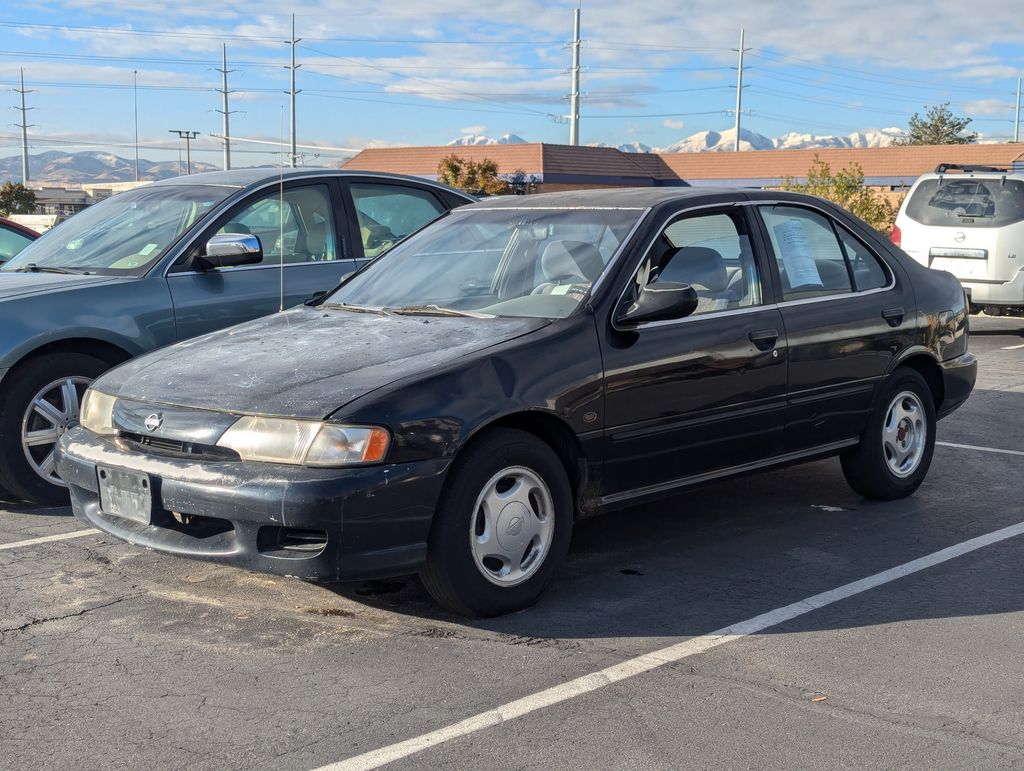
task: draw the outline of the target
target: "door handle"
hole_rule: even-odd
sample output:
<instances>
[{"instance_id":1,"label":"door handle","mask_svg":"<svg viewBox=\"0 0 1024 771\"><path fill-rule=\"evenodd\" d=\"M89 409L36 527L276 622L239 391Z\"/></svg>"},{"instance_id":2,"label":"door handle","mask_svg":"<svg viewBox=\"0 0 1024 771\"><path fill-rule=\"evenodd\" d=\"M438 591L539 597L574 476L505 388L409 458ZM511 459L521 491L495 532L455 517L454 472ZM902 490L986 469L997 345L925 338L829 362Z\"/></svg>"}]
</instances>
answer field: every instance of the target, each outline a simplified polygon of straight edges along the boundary
<instances>
[{"instance_id":1,"label":"door handle","mask_svg":"<svg viewBox=\"0 0 1024 771\"><path fill-rule=\"evenodd\" d=\"M882 310L882 315L889 325L893 327L899 326L902 322L905 315L904 307L893 307Z\"/></svg>"},{"instance_id":2,"label":"door handle","mask_svg":"<svg viewBox=\"0 0 1024 771\"><path fill-rule=\"evenodd\" d=\"M760 330L751 331L748 336L751 342L761 351L767 351L773 348L778 340L779 334L778 330L774 329L764 329Z\"/></svg>"}]
</instances>

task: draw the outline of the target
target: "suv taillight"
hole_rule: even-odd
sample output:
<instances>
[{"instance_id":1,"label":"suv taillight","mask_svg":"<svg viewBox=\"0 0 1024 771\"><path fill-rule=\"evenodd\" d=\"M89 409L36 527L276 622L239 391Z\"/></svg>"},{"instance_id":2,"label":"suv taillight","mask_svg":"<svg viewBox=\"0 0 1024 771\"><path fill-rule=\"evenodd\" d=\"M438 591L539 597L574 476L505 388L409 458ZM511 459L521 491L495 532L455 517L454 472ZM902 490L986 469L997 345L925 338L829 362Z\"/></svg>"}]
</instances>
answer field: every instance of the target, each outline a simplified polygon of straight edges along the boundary
<instances>
[{"instance_id":1,"label":"suv taillight","mask_svg":"<svg viewBox=\"0 0 1024 771\"><path fill-rule=\"evenodd\" d=\"M890 235L890 241L897 246L901 246L901 238L902 236L900 228L895 225L892 228Z\"/></svg>"}]
</instances>

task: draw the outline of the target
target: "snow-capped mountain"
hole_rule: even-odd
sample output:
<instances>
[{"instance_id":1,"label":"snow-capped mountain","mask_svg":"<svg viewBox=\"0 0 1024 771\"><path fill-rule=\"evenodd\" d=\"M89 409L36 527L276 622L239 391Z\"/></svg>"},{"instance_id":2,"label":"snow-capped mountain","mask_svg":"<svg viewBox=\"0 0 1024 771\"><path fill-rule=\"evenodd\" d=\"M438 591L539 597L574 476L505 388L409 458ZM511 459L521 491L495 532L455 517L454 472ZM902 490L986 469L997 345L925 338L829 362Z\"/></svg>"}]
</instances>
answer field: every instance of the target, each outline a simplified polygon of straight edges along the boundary
<instances>
[{"instance_id":1,"label":"snow-capped mountain","mask_svg":"<svg viewBox=\"0 0 1024 771\"><path fill-rule=\"evenodd\" d=\"M467 134L447 143L447 146L465 146L519 144L525 144L526 140L515 134L507 133L498 138L495 138L484 135L476 134Z\"/></svg>"},{"instance_id":2,"label":"snow-capped mountain","mask_svg":"<svg viewBox=\"0 0 1024 771\"><path fill-rule=\"evenodd\" d=\"M846 135L819 135L791 132L778 137L769 137L748 129L741 129L740 150L802 149L826 148L870 148L890 146L894 141L903 137L906 133L898 128L863 129ZM588 145L595 147L614 147L624 153L652 153L718 152L733 151L734 145L735 129L730 128L722 131L706 130L691 135L664 148L653 147L637 141L615 145L601 142ZM513 144L526 143L525 139L513 134L506 134L497 139L481 135L469 134L447 143L451 146Z\"/></svg>"},{"instance_id":3,"label":"snow-capped mountain","mask_svg":"<svg viewBox=\"0 0 1024 771\"><path fill-rule=\"evenodd\" d=\"M894 141L902 138L906 135L903 130L896 128L885 128L863 130L840 136L827 135L821 136L791 132L773 140L776 149L839 148L869 148L890 146Z\"/></svg>"}]
</instances>

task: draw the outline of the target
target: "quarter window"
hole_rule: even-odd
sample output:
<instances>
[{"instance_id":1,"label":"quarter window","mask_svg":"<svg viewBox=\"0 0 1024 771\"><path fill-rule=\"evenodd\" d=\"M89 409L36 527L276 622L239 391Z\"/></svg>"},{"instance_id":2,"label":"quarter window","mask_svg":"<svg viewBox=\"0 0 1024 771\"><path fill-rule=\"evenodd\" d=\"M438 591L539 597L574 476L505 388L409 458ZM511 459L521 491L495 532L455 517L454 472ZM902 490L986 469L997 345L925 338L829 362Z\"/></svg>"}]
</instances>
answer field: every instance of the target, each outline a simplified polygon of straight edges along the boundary
<instances>
[{"instance_id":1,"label":"quarter window","mask_svg":"<svg viewBox=\"0 0 1024 771\"><path fill-rule=\"evenodd\" d=\"M659 282L687 283L697 291L698 305L693 315L703 314L758 305L762 302L761 284L742 215L735 211L683 217L671 223L656 240L636 277L637 286L643 286Z\"/></svg>"},{"instance_id":2,"label":"quarter window","mask_svg":"<svg viewBox=\"0 0 1024 771\"><path fill-rule=\"evenodd\" d=\"M365 257L376 257L402 239L438 217L446 209L430 191L397 185L384 184L353 183L350 188L358 220Z\"/></svg>"},{"instance_id":3,"label":"quarter window","mask_svg":"<svg viewBox=\"0 0 1024 771\"><path fill-rule=\"evenodd\" d=\"M229 219L217 232L251 234L259 237L263 250L263 262L275 264L283 260L286 264L337 260L338 254L329 191L325 184L284 189L283 196L279 190L275 190L232 214Z\"/></svg>"},{"instance_id":4,"label":"quarter window","mask_svg":"<svg viewBox=\"0 0 1024 771\"><path fill-rule=\"evenodd\" d=\"M861 291L886 287L889 282L889 276L878 257L859 241L844 229L838 228L842 244L853 274L856 290Z\"/></svg>"}]
</instances>

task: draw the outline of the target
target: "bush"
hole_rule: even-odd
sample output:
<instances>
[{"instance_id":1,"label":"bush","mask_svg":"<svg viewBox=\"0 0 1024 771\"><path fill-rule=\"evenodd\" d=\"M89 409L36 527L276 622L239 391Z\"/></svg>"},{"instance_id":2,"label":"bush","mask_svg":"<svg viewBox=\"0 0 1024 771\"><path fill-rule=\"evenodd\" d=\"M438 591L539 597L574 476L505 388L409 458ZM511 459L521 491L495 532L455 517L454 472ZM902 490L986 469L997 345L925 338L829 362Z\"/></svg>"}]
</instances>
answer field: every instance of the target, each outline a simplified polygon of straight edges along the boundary
<instances>
[{"instance_id":1,"label":"bush","mask_svg":"<svg viewBox=\"0 0 1024 771\"><path fill-rule=\"evenodd\" d=\"M888 233L893 226L899 206L880 193L865 187L863 169L856 163L833 174L828 164L815 155L805 183L799 183L789 176L783 182L782 189L819 196L838 204L869 224L877 231Z\"/></svg>"}]
</instances>

